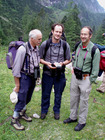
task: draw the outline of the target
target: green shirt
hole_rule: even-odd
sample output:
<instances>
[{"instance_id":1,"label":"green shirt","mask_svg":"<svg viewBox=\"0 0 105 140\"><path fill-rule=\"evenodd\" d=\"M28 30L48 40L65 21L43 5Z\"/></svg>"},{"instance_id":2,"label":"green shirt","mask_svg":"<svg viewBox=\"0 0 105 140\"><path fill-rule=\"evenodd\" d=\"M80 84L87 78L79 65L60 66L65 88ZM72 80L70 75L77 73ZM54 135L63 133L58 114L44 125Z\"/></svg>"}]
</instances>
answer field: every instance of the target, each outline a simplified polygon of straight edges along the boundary
<instances>
[{"instance_id":1,"label":"green shirt","mask_svg":"<svg viewBox=\"0 0 105 140\"><path fill-rule=\"evenodd\" d=\"M82 69L82 71L86 73L90 73L91 71L90 77L90 81L91 83L95 82L96 79L98 75L99 69L100 56L100 52L98 48L97 50L96 48L95 53L92 61L91 50L93 49L91 48L95 45L90 41L86 48L83 48L82 43L80 43L76 50L76 52L73 64L73 68L77 67L81 69ZM86 60L85 58L84 65L83 63L84 57L86 53L87 50L88 52L86 56ZM80 47L81 47L78 58L78 62L77 59L77 55ZM92 70L91 68L92 66Z\"/></svg>"}]
</instances>

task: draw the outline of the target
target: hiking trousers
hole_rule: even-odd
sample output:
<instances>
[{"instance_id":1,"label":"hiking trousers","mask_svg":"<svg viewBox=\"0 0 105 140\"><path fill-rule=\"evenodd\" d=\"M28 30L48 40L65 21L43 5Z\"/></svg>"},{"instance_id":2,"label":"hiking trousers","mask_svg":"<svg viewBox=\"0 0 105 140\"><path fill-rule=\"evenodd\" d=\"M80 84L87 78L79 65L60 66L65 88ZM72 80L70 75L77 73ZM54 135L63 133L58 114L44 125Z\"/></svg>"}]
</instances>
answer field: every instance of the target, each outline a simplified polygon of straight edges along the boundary
<instances>
[{"instance_id":1,"label":"hiking trousers","mask_svg":"<svg viewBox=\"0 0 105 140\"><path fill-rule=\"evenodd\" d=\"M42 93L41 108L41 113L47 113L48 111L48 109L50 105L50 96L53 84L54 86L54 95L55 93L54 105L53 109L54 113L60 113L60 109L61 103L62 93L65 87L66 83L65 75L63 72L60 76L58 80L57 76L52 77L44 73L43 72L42 83Z\"/></svg>"},{"instance_id":2,"label":"hiking trousers","mask_svg":"<svg viewBox=\"0 0 105 140\"><path fill-rule=\"evenodd\" d=\"M81 124L87 123L86 122L86 120L88 112L88 103L89 95L91 90L91 86L89 78L89 76L85 77L84 76L82 80L80 80L76 79L76 78L75 74L72 74L71 84L70 89L70 108L71 112L70 114L70 118L74 120L77 119L78 114L79 116L79 121L77 121ZM80 105L80 109L79 107Z\"/></svg>"},{"instance_id":3,"label":"hiking trousers","mask_svg":"<svg viewBox=\"0 0 105 140\"><path fill-rule=\"evenodd\" d=\"M23 73L21 74L20 83L20 88L18 94L18 101L16 105L15 106L15 110L14 111L20 112L24 107L26 105L31 101L31 99L35 86L36 82L35 79L30 77L31 76L26 75Z\"/></svg>"}]
</instances>

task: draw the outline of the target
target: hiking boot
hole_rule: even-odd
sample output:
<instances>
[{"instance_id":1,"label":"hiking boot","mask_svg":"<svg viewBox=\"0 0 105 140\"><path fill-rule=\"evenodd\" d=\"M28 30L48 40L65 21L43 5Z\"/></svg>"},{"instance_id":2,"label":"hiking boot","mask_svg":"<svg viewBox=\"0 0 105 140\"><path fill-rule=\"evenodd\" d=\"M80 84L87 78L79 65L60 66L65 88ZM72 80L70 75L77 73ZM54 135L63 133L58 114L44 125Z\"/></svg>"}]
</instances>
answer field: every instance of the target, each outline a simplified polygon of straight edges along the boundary
<instances>
[{"instance_id":1,"label":"hiking boot","mask_svg":"<svg viewBox=\"0 0 105 140\"><path fill-rule=\"evenodd\" d=\"M60 117L59 113L54 113L54 119L59 120L60 118Z\"/></svg>"},{"instance_id":2,"label":"hiking boot","mask_svg":"<svg viewBox=\"0 0 105 140\"><path fill-rule=\"evenodd\" d=\"M32 122L32 118L30 117L28 117L27 113L26 115L26 110L22 110L20 113L20 118L21 118L28 122Z\"/></svg>"},{"instance_id":3,"label":"hiking boot","mask_svg":"<svg viewBox=\"0 0 105 140\"><path fill-rule=\"evenodd\" d=\"M78 123L76 127L73 129L76 131L80 131L85 127L86 123L84 124L82 124Z\"/></svg>"},{"instance_id":4,"label":"hiking boot","mask_svg":"<svg viewBox=\"0 0 105 140\"><path fill-rule=\"evenodd\" d=\"M69 118L65 120L64 119L63 123L70 123L77 122L77 118L76 120L71 120L73 119Z\"/></svg>"},{"instance_id":5,"label":"hiking boot","mask_svg":"<svg viewBox=\"0 0 105 140\"><path fill-rule=\"evenodd\" d=\"M17 130L25 130L24 126L21 125L19 121L19 117L17 118L12 118L11 125Z\"/></svg>"},{"instance_id":6,"label":"hiking boot","mask_svg":"<svg viewBox=\"0 0 105 140\"><path fill-rule=\"evenodd\" d=\"M95 90L101 93L103 93L105 92L98 88Z\"/></svg>"},{"instance_id":7,"label":"hiking boot","mask_svg":"<svg viewBox=\"0 0 105 140\"><path fill-rule=\"evenodd\" d=\"M41 118L42 120L46 118L46 113L41 113Z\"/></svg>"}]
</instances>

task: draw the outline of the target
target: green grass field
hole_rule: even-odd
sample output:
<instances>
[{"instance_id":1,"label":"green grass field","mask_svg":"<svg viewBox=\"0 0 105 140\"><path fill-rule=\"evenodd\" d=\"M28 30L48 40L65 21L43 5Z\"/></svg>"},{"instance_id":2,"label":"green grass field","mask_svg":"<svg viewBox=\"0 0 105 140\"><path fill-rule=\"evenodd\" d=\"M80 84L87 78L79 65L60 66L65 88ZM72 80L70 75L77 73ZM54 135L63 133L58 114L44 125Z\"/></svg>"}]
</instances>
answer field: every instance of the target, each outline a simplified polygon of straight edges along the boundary
<instances>
[{"instance_id":1,"label":"green grass field","mask_svg":"<svg viewBox=\"0 0 105 140\"><path fill-rule=\"evenodd\" d=\"M20 139L27 140L104 140L105 138L105 94L103 94L96 92L96 88L100 85L99 81L98 84L94 84L92 85L92 89L89 100L89 107L86 127L81 131L80 132L76 132L75 133L74 128L77 124L78 123L68 124L63 124L63 120L69 117L70 113L70 85L71 73L69 69L66 70L66 75L67 81L65 89L63 93L62 100L60 118L60 120L55 120L54 117L53 110L54 98L54 94L52 91L51 97L51 101L49 111L45 120L37 119L33 118L32 122L28 123L21 119L21 123L25 126L25 131L16 131L10 124L14 108L14 104L12 104L9 98L10 94L12 91L14 87L14 81L11 70L8 70L6 64L5 59L7 50L8 49L4 47L0 48L0 140L22 140ZM36 113L40 115L41 106L40 108L41 102L41 90L37 92L35 90L31 101L28 105L27 107L27 111L28 115L32 116L35 112Z\"/></svg>"}]
</instances>

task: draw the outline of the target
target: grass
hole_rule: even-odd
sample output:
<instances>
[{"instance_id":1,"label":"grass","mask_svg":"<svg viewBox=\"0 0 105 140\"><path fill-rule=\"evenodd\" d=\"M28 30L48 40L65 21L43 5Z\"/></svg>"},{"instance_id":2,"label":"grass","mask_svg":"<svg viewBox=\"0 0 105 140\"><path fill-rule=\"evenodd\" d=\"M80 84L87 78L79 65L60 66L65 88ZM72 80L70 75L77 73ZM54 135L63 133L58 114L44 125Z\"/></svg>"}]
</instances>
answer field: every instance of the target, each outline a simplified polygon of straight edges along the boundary
<instances>
[{"instance_id":1,"label":"grass","mask_svg":"<svg viewBox=\"0 0 105 140\"><path fill-rule=\"evenodd\" d=\"M51 103L48 114L45 120L37 119L33 118L33 120L30 124L21 119L21 123L25 126L25 131L17 131L10 125L11 119L15 105L11 103L9 97L14 87L14 81L11 70L8 70L5 60L7 49L6 47L0 47L0 140L22 140L20 139L27 140L104 140L105 138L105 94L97 93L96 88L100 85L99 81L97 85L93 84L92 89L89 100L89 107L86 127L81 131L79 132L75 132L74 129L77 123L69 124L63 124L63 120L69 117L70 113L70 84L71 74L69 69L66 70L66 75L67 81L65 89L63 93L62 100L60 118L60 120L56 120L55 121L53 112L54 98L54 94L52 91L51 98ZM27 111L28 115L32 116L35 112L36 113L40 115L41 106L40 108L41 100L41 90L37 92L34 91L33 96L31 101L28 105L27 107Z\"/></svg>"}]
</instances>

